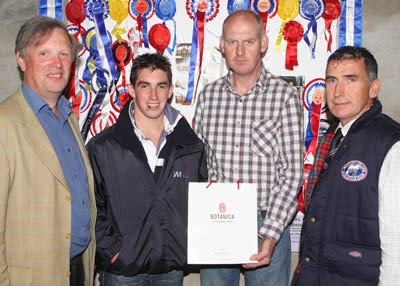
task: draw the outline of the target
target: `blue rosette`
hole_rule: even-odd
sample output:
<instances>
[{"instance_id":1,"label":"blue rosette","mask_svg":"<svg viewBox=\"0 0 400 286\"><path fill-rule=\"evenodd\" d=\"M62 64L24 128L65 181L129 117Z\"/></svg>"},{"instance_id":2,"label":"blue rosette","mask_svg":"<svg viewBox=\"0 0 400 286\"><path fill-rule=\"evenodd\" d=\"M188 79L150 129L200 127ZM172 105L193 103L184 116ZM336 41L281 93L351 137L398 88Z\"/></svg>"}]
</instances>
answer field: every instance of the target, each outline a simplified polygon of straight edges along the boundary
<instances>
[{"instance_id":1,"label":"blue rosette","mask_svg":"<svg viewBox=\"0 0 400 286\"><path fill-rule=\"evenodd\" d=\"M142 32L143 36L143 42L145 47L149 49L148 34L148 25L147 21L154 13L154 1L152 0L130 0L129 7L129 12L130 16L138 22L139 31Z\"/></svg>"},{"instance_id":2,"label":"blue rosette","mask_svg":"<svg viewBox=\"0 0 400 286\"><path fill-rule=\"evenodd\" d=\"M315 58L315 50L317 38L317 20L324 14L325 8L324 2L321 0L300 0L300 9L299 14L305 19L310 21L304 34L304 40L310 48L312 52L312 58ZM313 38L311 42L308 35L311 29L313 34Z\"/></svg>"},{"instance_id":3,"label":"blue rosette","mask_svg":"<svg viewBox=\"0 0 400 286\"><path fill-rule=\"evenodd\" d=\"M155 12L158 18L159 17L162 21L163 19L163 23L165 26L165 22L169 20L173 22L174 26L174 33L172 47L167 47L167 51L172 55L176 45L176 22L174 18L174 17L176 13L176 4L175 0L156 0L155 5Z\"/></svg>"},{"instance_id":4,"label":"blue rosette","mask_svg":"<svg viewBox=\"0 0 400 286\"><path fill-rule=\"evenodd\" d=\"M235 11L240 10L248 10L250 7L250 0L228 0L227 8L229 13L229 14Z\"/></svg>"}]
</instances>

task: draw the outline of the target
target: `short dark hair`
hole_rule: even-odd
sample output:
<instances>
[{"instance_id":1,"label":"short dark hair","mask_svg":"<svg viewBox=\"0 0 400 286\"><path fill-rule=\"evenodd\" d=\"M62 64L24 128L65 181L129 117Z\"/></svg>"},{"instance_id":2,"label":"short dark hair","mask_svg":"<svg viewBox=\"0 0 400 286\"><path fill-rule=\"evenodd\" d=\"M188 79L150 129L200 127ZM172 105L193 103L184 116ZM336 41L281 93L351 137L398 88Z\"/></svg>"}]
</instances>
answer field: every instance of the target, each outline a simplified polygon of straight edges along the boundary
<instances>
[{"instance_id":1,"label":"short dark hair","mask_svg":"<svg viewBox=\"0 0 400 286\"><path fill-rule=\"evenodd\" d=\"M169 60L164 56L160 54L156 53L147 53L138 56L134 58L131 69L130 79L130 83L134 86L136 82L139 72L144 69L149 69L154 70L159 69L167 73L168 81L169 85L172 85L172 75L171 64Z\"/></svg>"},{"instance_id":2,"label":"short dark hair","mask_svg":"<svg viewBox=\"0 0 400 286\"><path fill-rule=\"evenodd\" d=\"M240 9L242 10L237 10L233 12L227 17L225 19L223 23L222 30L222 38L226 37L225 36L225 29L224 29L226 24L230 19L239 15L245 15L251 17L258 22L258 29L259 38L261 39L264 34L264 23L260 15L257 13L251 10Z\"/></svg>"},{"instance_id":3,"label":"short dark hair","mask_svg":"<svg viewBox=\"0 0 400 286\"><path fill-rule=\"evenodd\" d=\"M369 84L378 77L378 65L375 57L371 54L369 50L363 47L351 46L345 46L338 49L328 57L327 66L331 61L352 60L356 60L363 59L365 67L365 71L368 77Z\"/></svg>"}]
</instances>

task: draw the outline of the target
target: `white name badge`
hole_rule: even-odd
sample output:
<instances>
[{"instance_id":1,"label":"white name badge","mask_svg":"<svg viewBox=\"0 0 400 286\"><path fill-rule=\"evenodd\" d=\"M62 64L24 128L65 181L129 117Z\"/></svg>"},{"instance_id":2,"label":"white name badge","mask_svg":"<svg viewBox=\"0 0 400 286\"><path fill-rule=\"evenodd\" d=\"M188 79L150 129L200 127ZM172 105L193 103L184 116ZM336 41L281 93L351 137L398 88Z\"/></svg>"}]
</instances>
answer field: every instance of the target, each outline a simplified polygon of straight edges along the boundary
<instances>
[{"instance_id":1,"label":"white name badge","mask_svg":"<svg viewBox=\"0 0 400 286\"><path fill-rule=\"evenodd\" d=\"M250 260L250 256L258 252L257 221L257 191L256 184L216 183L189 183L188 220L188 264L239 264L257 262Z\"/></svg>"}]
</instances>

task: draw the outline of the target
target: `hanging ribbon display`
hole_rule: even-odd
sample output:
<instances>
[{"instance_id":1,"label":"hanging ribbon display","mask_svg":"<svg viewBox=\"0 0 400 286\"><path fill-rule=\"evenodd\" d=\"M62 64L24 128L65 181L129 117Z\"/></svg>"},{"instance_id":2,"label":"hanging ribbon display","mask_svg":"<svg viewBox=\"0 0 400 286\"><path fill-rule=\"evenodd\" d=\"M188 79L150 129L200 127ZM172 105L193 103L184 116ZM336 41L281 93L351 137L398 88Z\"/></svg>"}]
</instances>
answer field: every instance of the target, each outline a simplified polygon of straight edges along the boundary
<instances>
[{"instance_id":1,"label":"hanging ribbon display","mask_svg":"<svg viewBox=\"0 0 400 286\"><path fill-rule=\"evenodd\" d=\"M133 54L129 45L126 41L118 42L120 41L115 41L113 44L112 49L114 60L117 65L118 69L122 75L122 82L121 86L127 88L126 77L126 73L125 69L126 65L128 65L132 58ZM119 98L120 106L121 104L122 108L129 98Z\"/></svg>"},{"instance_id":2,"label":"hanging ribbon display","mask_svg":"<svg viewBox=\"0 0 400 286\"><path fill-rule=\"evenodd\" d=\"M76 32L72 34L71 34L75 39L79 41L79 34L82 38L83 37L86 31L85 30L81 25L84 20L85 20L86 16L84 12L84 0L73 0L67 4L66 7L65 13L68 20L69 21L78 28Z\"/></svg>"},{"instance_id":3,"label":"hanging ribbon display","mask_svg":"<svg viewBox=\"0 0 400 286\"><path fill-rule=\"evenodd\" d=\"M202 63L204 40L204 28L205 22L211 21L218 14L219 10L219 0L187 0L186 5L187 14L188 14L190 18L194 20L192 39L191 53L190 57L189 80L187 94L185 102L194 103L197 92L198 85L201 74L202 67ZM194 87L195 75L196 64L197 60L197 53L199 47L199 67L198 76L197 80L196 87Z\"/></svg>"},{"instance_id":4,"label":"hanging ribbon display","mask_svg":"<svg viewBox=\"0 0 400 286\"><path fill-rule=\"evenodd\" d=\"M264 33L266 30L267 25L268 21L268 18L271 18L275 16L277 12L278 2L278 0L254 0L253 3L253 10L257 12L260 16L262 19L264 23Z\"/></svg>"},{"instance_id":5,"label":"hanging ribbon display","mask_svg":"<svg viewBox=\"0 0 400 286\"><path fill-rule=\"evenodd\" d=\"M73 62L71 68L70 80L68 81L70 82L69 87L67 94L67 98L72 104L72 109L75 113L79 121L80 111L80 107L82 96L80 95L79 86L79 79L76 73L76 67L75 62Z\"/></svg>"},{"instance_id":6,"label":"hanging ribbon display","mask_svg":"<svg viewBox=\"0 0 400 286\"><path fill-rule=\"evenodd\" d=\"M228 0L227 9L229 14L235 11L240 10L248 10L250 7L250 0Z\"/></svg>"},{"instance_id":7,"label":"hanging ribbon display","mask_svg":"<svg viewBox=\"0 0 400 286\"><path fill-rule=\"evenodd\" d=\"M109 61L103 57L104 53L99 51L100 47L103 51L105 47L101 45L102 41L98 39L95 27L91 27L87 32L83 39L82 43L89 52L82 78L89 85L90 85L93 92L96 96L92 104L84 121L81 133L85 141L88 134L89 128L104 100L109 87L111 87L112 79L110 71L104 67ZM114 60L112 54L111 46L110 49L112 60L112 66L115 68ZM111 39L111 34L108 32L108 38Z\"/></svg>"},{"instance_id":8,"label":"hanging ribbon display","mask_svg":"<svg viewBox=\"0 0 400 286\"><path fill-rule=\"evenodd\" d=\"M362 0L341 0L342 12L340 16L339 23L339 48L347 45L362 46Z\"/></svg>"},{"instance_id":9,"label":"hanging ribbon display","mask_svg":"<svg viewBox=\"0 0 400 286\"><path fill-rule=\"evenodd\" d=\"M122 35L126 33L128 31L120 27L121 25L126 18L127 18L129 9L128 8L128 0L109 0L110 18L117 22L115 26L111 33L119 42L123 42L123 40Z\"/></svg>"},{"instance_id":10,"label":"hanging ribbon display","mask_svg":"<svg viewBox=\"0 0 400 286\"><path fill-rule=\"evenodd\" d=\"M297 57L298 55L297 50L297 46L298 42L302 39L304 31L303 28L299 22L295 21L290 21L285 24L285 25L283 33L284 37L284 38L287 42L286 51L285 68L289 70L293 70L294 66L298 66L298 62Z\"/></svg>"},{"instance_id":11,"label":"hanging ribbon display","mask_svg":"<svg viewBox=\"0 0 400 286\"><path fill-rule=\"evenodd\" d=\"M149 35L149 41L152 46L156 49L157 53L162 54L163 54L165 49L168 47L171 37L169 29L164 25L162 24L154 24L150 30Z\"/></svg>"},{"instance_id":12,"label":"hanging ribbon display","mask_svg":"<svg viewBox=\"0 0 400 286\"><path fill-rule=\"evenodd\" d=\"M172 47L167 47L167 51L172 55L176 45L176 22L174 18L176 11L176 5L175 0L156 0L155 5L155 12L158 17L162 20L163 20L163 25L166 25L166 21L171 20L173 23L174 27L173 38Z\"/></svg>"},{"instance_id":13,"label":"hanging ribbon display","mask_svg":"<svg viewBox=\"0 0 400 286\"><path fill-rule=\"evenodd\" d=\"M103 67L110 71L113 80L116 81L118 78L112 54L111 46L112 40L111 36L108 36L104 21L109 14L109 10L107 5L107 1L97 0L90 0L85 3L85 13L89 20L95 22L96 34L96 47L102 61Z\"/></svg>"},{"instance_id":14,"label":"hanging ribbon display","mask_svg":"<svg viewBox=\"0 0 400 286\"><path fill-rule=\"evenodd\" d=\"M58 19L62 21L63 19L63 7L62 0L39 0L39 15L41 16L45 16Z\"/></svg>"},{"instance_id":15,"label":"hanging ribbon display","mask_svg":"<svg viewBox=\"0 0 400 286\"><path fill-rule=\"evenodd\" d=\"M315 58L315 50L317 38L317 20L323 15L325 8L324 4L322 0L300 0L300 15L305 19L310 21L307 28L306 32L304 34L304 39L307 44L311 50L312 58ZM313 36L311 42L308 36L310 30L312 30Z\"/></svg>"},{"instance_id":16,"label":"hanging ribbon display","mask_svg":"<svg viewBox=\"0 0 400 286\"><path fill-rule=\"evenodd\" d=\"M137 20L139 32L142 33L144 46L149 49L148 36L148 29L147 20L153 16L154 12L154 0L130 0L129 7L129 13L133 19Z\"/></svg>"},{"instance_id":17,"label":"hanging ribbon display","mask_svg":"<svg viewBox=\"0 0 400 286\"><path fill-rule=\"evenodd\" d=\"M308 122L306 130L306 134L305 143L306 151L304 157L304 175L302 191L300 193L298 197L299 205L299 210L304 213L304 202L306 186L307 186L309 173L313 164L314 160L315 153L318 141L319 132L320 118L321 114L326 111L325 90L325 80L321 78L316 78L309 82L306 86L303 92L303 103L305 107L308 111Z\"/></svg>"},{"instance_id":18,"label":"hanging ribbon display","mask_svg":"<svg viewBox=\"0 0 400 286\"><path fill-rule=\"evenodd\" d=\"M332 22L338 18L340 16L341 12L341 5L339 1L340 0L325 0L325 9L324 13L322 17L325 21L325 30L324 35L327 42L327 51L331 53L332 37L331 26Z\"/></svg>"},{"instance_id":19,"label":"hanging ribbon display","mask_svg":"<svg viewBox=\"0 0 400 286\"><path fill-rule=\"evenodd\" d=\"M286 23L296 18L299 13L299 1L297 0L281 0L279 1L278 10L278 14L279 16L283 21L281 28L278 35L277 40L275 47L275 50L278 51L280 50L283 34L283 33Z\"/></svg>"},{"instance_id":20,"label":"hanging ribbon display","mask_svg":"<svg viewBox=\"0 0 400 286\"><path fill-rule=\"evenodd\" d=\"M115 90L111 96L111 105L114 110L118 113L120 113L124 106L127 101L129 100L130 96L127 87L122 85L118 85Z\"/></svg>"}]
</instances>

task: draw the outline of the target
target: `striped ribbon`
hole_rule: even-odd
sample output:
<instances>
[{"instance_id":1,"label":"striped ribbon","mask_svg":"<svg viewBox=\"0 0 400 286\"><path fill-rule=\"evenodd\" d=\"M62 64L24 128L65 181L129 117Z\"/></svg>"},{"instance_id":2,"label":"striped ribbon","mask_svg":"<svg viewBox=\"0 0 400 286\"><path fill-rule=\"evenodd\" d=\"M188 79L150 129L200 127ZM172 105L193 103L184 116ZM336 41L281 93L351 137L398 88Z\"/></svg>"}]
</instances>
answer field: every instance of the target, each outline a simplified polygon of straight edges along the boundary
<instances>
[{"instance_id":1,"label":"striped ribbon","mask_svg":"<svg viewBox=\"0 0 400 286\"><path fill-rule=\"evenodd\" d=\"M62 21L63 19L63 9L62 0L39 0L39 15L42 16L46 16L58 19Z\"/></svg>"},{"instance_id":2,"label":"striped ribbon","mask_svg":"<svg viewBox=\"0 0 400 286\"><path fill-rule=\"evenodd\" d=\"M363 5L362 0L342 0L341 3L342 10L341 15L339 21L339 48L345 46L349 45L354 46L362 46L362 7Z\"/></svg>"}]
</instances>

